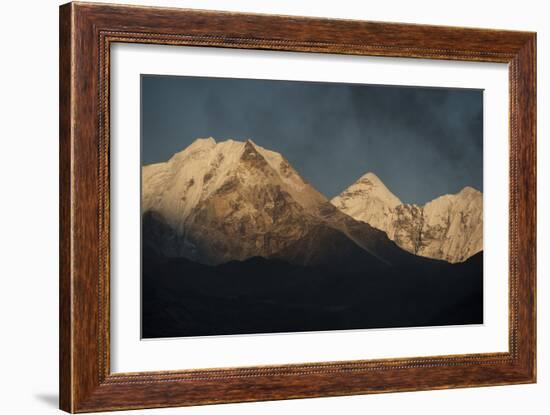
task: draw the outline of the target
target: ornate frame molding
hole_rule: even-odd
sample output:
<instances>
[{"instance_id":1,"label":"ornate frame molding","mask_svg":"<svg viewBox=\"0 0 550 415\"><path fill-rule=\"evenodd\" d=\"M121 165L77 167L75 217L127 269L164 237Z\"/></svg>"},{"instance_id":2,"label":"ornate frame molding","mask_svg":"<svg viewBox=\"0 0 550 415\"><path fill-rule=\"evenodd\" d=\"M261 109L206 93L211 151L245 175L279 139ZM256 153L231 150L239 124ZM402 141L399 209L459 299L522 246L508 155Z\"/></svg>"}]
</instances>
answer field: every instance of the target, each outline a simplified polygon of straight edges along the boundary
<instances>
[{"instance_id":1,"label":"ornate frame molding","mask_svg":"<svg viewBox=\"0 0 550 415\"><path fill-rule=\"evenodd\" d=\"M70 3L60 8L60 384L60 407L69 412L82 412L244 401L509 384L534 382L536 377L535 270L536 174L535 170L536 108L536 37L534 33L260 15L253 15L176 9ZM110 373L109 303L110 299L109 144L109 91L110 45L116 42L256 49L509 63L510 71L510 235L509 352L414 358L308 363L291 365L135 373Z\"/></svg>"}]
</instances>

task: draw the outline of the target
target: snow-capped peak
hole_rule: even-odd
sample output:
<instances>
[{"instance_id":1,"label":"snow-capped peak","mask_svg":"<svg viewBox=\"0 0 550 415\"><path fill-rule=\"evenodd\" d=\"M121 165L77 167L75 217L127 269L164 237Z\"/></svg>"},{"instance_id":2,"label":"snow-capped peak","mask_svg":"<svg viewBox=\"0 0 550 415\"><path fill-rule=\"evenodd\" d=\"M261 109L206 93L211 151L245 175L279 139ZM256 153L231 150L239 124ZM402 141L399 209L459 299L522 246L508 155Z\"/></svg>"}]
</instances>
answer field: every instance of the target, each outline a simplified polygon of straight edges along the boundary
<instances>
[{"instance_id":1,"label":"snow-capped peak","mask_svg":"<svg viewBox=\"0 0 550 415\"><path fill-rule=\"evenodd\" d=\"M457 195L468 196L479 196L483 194L478 190L470 186L466 186L458 192Z\"/></svg>"},{"instance_id":2,"label":"snow-capped peak","mask_svg":"<svg viewBox=\"0 0 550 415\"><path fill-rule=\"evenodd\" d=\"M355 218L369 223L376 219L376 221L382 221L387 212L392 209L401 204L401 202L382 182L374 173L370 172L361 177L353 184L336 197L331 200L332 204L345 213Z\"/></svg>"},{"instance_id":3,"label":"snow-capped peak","mask_svg":"<svg viewBox=\"0 0 550 415\"><path fill-rule=\"evenodd\" d=\"M247 186L255 186L262 182L283 188L305 207L327 201L322 195L306 183L300 176L279 153L265 149L251 140L241 141L230 139L218 141L211 137L197 139L190 145L170 158L167 162L144 166L142 170L142 191L143 211L153 210L159 212L172 225L182 223L199 203L207 198L227 183L233 180Z\"/></svg>"},{"instance_id":4,"label":"snow-capped peak","mask_svg":"<svg viewBox=\"0 0 550 415\"><path fill-rule=\"evenodd\" d=\"M353 185L347 189L363 190L368 197L375 197L379 199L389 206L394 207L402 203L398 197L394 195L374 173L369 172L364 175Z\"/></svg>"},{"instance_id":5,"label":"snow-capped peak","mask_svg":"<svg viewBox=\"0 0 550 415\"><path fill-rule=\"evenodd\" d=\"M187 148L191 149L191 148L204 146L211 147L217 144L216 140L213 137L209 136L211 137L202 138L198 138L189 146Z\"/></svg>"},{"instance_id":6,"label":"snow-capped peak","mask_svg":"<svg viewBox=\"0 0 550 415\"><path fill-rule=\"evenodd\" d=\"M374 173L370 172L362 176L358 180L339 195L332 199L331 203L341 211L357 220L368 223L380 229L385 229L391 219L391 215L394 208L402 203L382 182Z\"/></svg>"},{"instance_id":7,"label":"snow-capped peak","mask_svg":"<svg viewBox=\"0 0 550 415\"><path fill-rule=\"evenodd\" d=\"M239 141L230 139L216 142L213 138L197 139L184 150L176 154L166 162L142 167L142 212L151 212L173 231L172 237L177 239L165 253L178 255L184 253L189 258L199 259L207 263L218 263L227 260L274 254L285 244L302 236L307 230L321 206L328 204L328 200L310 185L306 183L281 154L265 149L251 140Z\"/></svg>"}]
</instances>

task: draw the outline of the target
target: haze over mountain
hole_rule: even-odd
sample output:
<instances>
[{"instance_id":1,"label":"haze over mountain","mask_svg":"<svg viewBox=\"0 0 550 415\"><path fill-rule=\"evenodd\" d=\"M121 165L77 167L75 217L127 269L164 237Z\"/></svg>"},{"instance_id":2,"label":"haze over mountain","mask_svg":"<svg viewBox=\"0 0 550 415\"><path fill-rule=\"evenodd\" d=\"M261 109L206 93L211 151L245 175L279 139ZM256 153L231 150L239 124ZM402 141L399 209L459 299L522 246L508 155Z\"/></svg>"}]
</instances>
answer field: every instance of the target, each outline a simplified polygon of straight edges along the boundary
<instances>
[{"instance_id":1,"label":"haze over mountain","mask_svg":"<svg viewBox=\"0 0 550 415\"><path fill-rule=\"evenodd\" d=\"M374 173L367 173L339 195L331 200L332 204L345 213L360 221L368 223L374 227L383 231L402 248L416 255L445 260L449 262L462 262L483 249L483 197L481 192L470 187L466 187L456 194L440 196L422 206L414 204L404 204L394 195L387 188Z\"/></svg>"}]
</instances>

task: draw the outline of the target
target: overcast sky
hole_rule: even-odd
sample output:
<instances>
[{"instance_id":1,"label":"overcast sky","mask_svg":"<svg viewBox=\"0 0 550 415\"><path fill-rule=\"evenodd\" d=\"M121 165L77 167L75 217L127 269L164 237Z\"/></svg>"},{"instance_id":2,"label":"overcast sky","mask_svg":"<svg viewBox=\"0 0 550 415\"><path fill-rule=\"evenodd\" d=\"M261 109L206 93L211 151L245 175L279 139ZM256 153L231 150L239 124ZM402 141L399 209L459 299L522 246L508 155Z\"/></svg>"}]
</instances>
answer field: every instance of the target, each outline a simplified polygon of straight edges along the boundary
<instances>
[{"instance_id":1,"label":"overcast sky","mask_svg":"<svg viewBox=\"0 0 550 415\"><path fill-rule=\"evenodd\" d=\"M424 203L443 194L459 192L466 185L482 190L483 132L483 94L481 90L281 81L142 75L142 163L147 164L167 160L174 153L182 150L199 137L214 137L218 142L230 138L241 140L250 138L259 145L283 154L300 174L316 188L330 198L338 194L368 171L374 172L396 196L406 203Z\"/></svg>"}]
</instances>

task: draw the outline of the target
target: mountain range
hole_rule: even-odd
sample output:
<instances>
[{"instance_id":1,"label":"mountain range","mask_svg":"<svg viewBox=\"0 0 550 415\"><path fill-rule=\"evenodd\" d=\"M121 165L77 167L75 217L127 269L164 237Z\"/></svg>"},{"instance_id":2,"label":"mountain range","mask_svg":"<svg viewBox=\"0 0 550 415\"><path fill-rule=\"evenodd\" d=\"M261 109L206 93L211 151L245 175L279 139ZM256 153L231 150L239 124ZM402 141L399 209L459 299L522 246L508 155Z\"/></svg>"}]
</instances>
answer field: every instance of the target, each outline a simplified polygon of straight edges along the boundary
<instances>
[{"instance_id":1,"label":"mountain range","mask_svg":"<svg viewBox=\"0 0 550 415\"><path fill-rule=\"evenodd\" d=\"M331 201L305 181L282 155L259 146L250 140L217 142L212 138L197 140L165 162L143 166L142 174L142 337L148 338L378 328L473 324L483 323L483 254L481 250L481 193L468 188L456 195L443 196L423 206L402 204L372 172L366 175Z\"/></svg>"},{"instance_id":2,"label":"mountain range","mask_svg":"<svg viewBox=\"0 0 550 415\"><path fill-rule=\"evenodd\" d=\"M181 257L208 265L216 265L235 260L241 261L252 257L275 258L302 265L351 266L384 266L417 262L421 256L460 263L482 250L482 193L468 187L455 195L444 195L422 206L401 203L373 173L369 172L331 201L305 181L281 154L264 148L249 140L244 142L232 140L217 142L212 138L196 140L184 150L175 154L166 162L143 166L142 173L143 240L145 248L167 257Z\"/></svg>"},{"instance_id":3,"label":"mountain range","mask_svg":"<svg viewBox=\"0 0 550 415\"><path fill-rule=\"evenodd\" d=\"M367 173L339 195L332 199L331 203L343 212L360 221L368 223L374 227L383 231L402 248L416 255L445 260L453 263L462 262L483 249L483 194L472 187L466 187L456 194L443 195L423 205L404 204L390 191L374 173Z\"/></svg>"}]
</instances>

